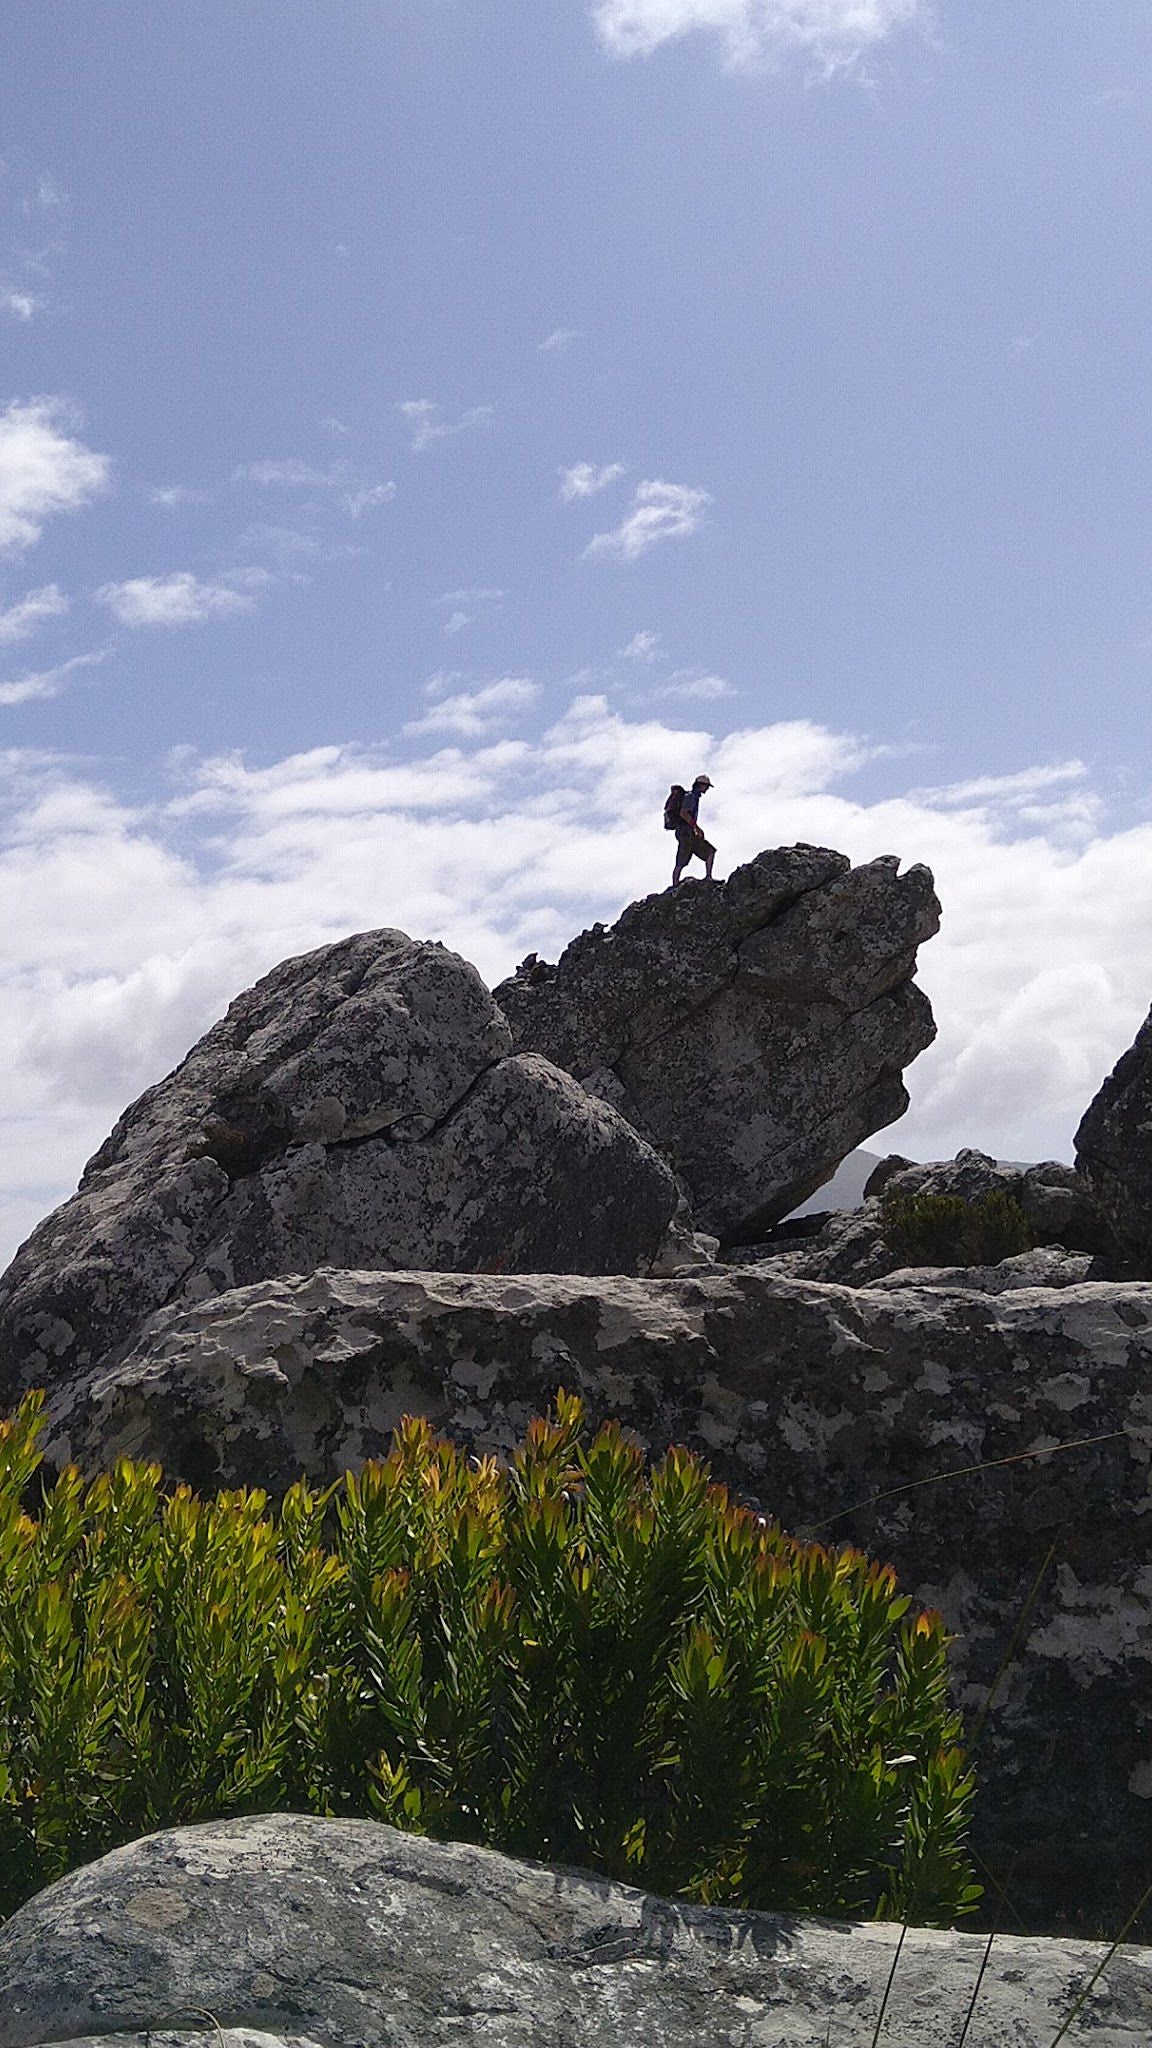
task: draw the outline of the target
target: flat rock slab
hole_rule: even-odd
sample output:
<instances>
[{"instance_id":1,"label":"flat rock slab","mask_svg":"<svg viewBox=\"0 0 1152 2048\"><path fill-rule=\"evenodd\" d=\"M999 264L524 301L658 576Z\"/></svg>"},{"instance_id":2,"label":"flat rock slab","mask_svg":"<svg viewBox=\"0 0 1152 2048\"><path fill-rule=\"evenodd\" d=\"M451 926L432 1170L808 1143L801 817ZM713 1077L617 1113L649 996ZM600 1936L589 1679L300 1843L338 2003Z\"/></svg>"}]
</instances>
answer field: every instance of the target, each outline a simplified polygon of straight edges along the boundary
<instances>
[{"instance_id":1,"label":"flat rock slab","mask_svg":"<svg viewBox=\"0 0 1152 2048\"><path fill-rule=\"evenodd\" d=\"M941 1281L860 1289L791 1280L750 1265L666 1280L321 1271L306 1279L270 1281L155 1317L118 1368L56 1390L48 1448L95 1470L120 1452L154 1458L201 1489L254 1483L280 1490L303 1471L320 1482L385 1451L403 1413L417 1413L476 1451L509 1451L560 1385L583 1395L593 1418L617 1416L652 1453L683 1441L707 1455L715 1473L793 1530L858 1545L896 1565L909 1593L942 1610L953 1631L959 1702L975 1716L1013 1643L981 1743L977 1846L1028 1923L1091 1932L1120 1925L1145 1883L1152 1805L1152 1283L1095 1283L983 1293Z\"/></svg>"},{"instance_id":2,"label":"flat rock slab","mask_svg":"<svg viewBox=\"0 0 1152 2048\"><path fill-rule=\"evenodd\" d=\"M571 1870L528 1864L471 1846L426 1842L371 1822L269 1816L164 1832L111 1854L38 1895L0 1931L0 2048L92 2040L196 2042L202 2048L235 2030L236 2048L313 2041L336 2048L782 2048L870 2048L901 1930L678 1905ZM997 1936L983 1978L966 2048L1047 2048L1104 1951L1088 1944ZM975 1990L987 1943L980 1936L914 1929L905 1936L884 2020L883 2048L953 2048ZM1127 1949L1111 1961L1076 2026L1095 2048L1145 2048L1152 2035L1152 1951Z\"/></svg>"}]
</instances>

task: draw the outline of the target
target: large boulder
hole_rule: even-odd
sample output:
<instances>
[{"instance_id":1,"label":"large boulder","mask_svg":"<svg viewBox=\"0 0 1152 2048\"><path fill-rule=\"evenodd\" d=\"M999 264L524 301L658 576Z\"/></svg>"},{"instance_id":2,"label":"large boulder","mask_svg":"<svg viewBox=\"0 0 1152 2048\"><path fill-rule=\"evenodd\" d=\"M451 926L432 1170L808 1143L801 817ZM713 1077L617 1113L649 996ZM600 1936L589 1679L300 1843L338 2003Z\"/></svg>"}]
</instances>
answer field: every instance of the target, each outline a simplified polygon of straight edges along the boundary
<instances>
[{"instance_id":1,"label":"large boulder","mask_svg":"<svg viewBox=\"0 0 1152 2048\"><path fill-rule=\"evenodd\" d=\"M0 1397L28 1384L56 1384L118 1349L161 1304L193 1300L272 1275L310 1272L324 1262L356 1267L635 1272L654 1258L680 1198L667 1164L611 1109L542 1057L515 1053L508 1026L474 968L442 946L379 930L283 962L237 1000L173 1073L128 1108L86 1169L77 1194L35 1230L0 1283Z\"/></svg>"},{"instance_id":2,"label":"large boulder","mask_svg":"<svg viewBox=\"0 0 1152 2048\"><path fill-rule=\"evenodd\" d=\"M420 1839L372 1822L281 1814L162 1832L116 1851L45 1890L0 1929L0 2048L39 2048L80 2039L90 2048L146 2048L158 2042L212 2048L227 2041L324 2044L324 2048L739 2048L872 2048L882 2021L884 2048L954 2048L963 2027L972 2048L1049 2048L1081 1993L1088 1992L1078 2021L1098 2048L1144 2048L1152 2034L1152 1952L1127 1948L1089 1990L1103 1947L1001 1934L989 1954L979 1935L674 1904L576 1870L521 1862L479 1847Z\"/></svg>"},{"instance_id":3,"label":"large boulder","mask_svg":"<svg viewBox=\"0 0 1152 2048\"><path fill-rule=\"evenodd\" d=\"M1077 1166L1109 1220L1121 1245L1139 1272L1152 1274L1152 1011L1133 1042L1102 1085L1082 1119L1075 1136Z\"/></svg>"},{"instance_id":4,"label":"large boulder","mask_svg":"<svg viewBox=\"0 0 1152 2048\"><path fill-rule=\"evenodd\" d=\"M252 1483L279 1489L303 1470L319 1482L384 1451L403 1412L421 1413L469 1448L507 1452L561 1384L583 1395L594 1417L616 1416L654 1453L682 1441L705 1453L717 1475L796 1531L856 1544L896 1565L917 1602L941 1608L954 1632L959 1702L975 1717L1008 1658L981 1741L977 1848L1029 1924L1092 1930L1121 1922L1145 1884L1152 1802L1152 1283L1088 1284L982 1292L938 1274L865 1289L782 1281L751 1265L668 1280L320 1272L307 1279L269 1281L155 1317L119 1366L53 1395L48 1452L94 1470L119 1451L154 1458L199 1487Z\"/></svg>"},{"instance_id":5,"label":"large boulder","mask_svg":"<svg viewBox=\"0 0 1152 2048\"><path fill-rule=\"evenodd\" d=\"M802 845L763 853L722 884L690 883L634 903L609 930L596 926L570 943L554 967L532 957L495 991L520 1050L540 1052L605 1097L667 1154L687 1185L697 1222L727 1240L753 1237L812 1193L860 1141L900 1116L908 1105L901 1071L935 1036L929 1003L912 981L918 945L938 929L939 911L929 871L886 857L853 869L843 854Z\"/></svg>"}]
</instances>

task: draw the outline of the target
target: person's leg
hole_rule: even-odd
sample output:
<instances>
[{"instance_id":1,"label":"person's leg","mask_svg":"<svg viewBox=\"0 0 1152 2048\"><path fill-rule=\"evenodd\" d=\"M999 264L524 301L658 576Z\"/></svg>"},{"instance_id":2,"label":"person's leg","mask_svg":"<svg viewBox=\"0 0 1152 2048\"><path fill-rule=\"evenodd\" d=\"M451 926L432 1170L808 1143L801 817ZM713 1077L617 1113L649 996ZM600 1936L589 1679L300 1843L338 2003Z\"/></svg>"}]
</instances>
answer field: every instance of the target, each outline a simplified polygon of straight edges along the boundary
<instances>
[{"instance_id":1,"label":"person's leg","mask_svg":"<svg viewBox=\"0 0 1152 2048\"><path fill-rule=\"evenodd\" d=\"M713 867L716 851L715 847L704 837L697 844L697 851L699 855L705 862L705 879L712 880Z\"/></svg>"},{"instance_id":2,"label":"person's leg","mask_svg":"<svg viewBox=\"0 0 1152 2048\"><path fill-rule=\"evenodd\" d=\"M677 852L672 881L673 888L679 884L685 867L692 858L694 847L693 835L686 831L678 831L677 836Z\"/></svg>"}]
</instances>

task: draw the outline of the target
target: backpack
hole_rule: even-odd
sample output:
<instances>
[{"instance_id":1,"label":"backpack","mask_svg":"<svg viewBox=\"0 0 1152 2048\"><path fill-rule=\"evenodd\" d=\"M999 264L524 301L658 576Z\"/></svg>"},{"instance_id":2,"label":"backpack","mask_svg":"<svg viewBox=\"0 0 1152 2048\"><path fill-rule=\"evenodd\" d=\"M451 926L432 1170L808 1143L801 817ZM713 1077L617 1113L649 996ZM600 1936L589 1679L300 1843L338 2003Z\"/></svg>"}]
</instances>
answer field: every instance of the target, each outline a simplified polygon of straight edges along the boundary
<instances>
[{"instance_id":1,"label":"backpack","mask_svg":"<svg viewBox=\"0 0 1152 2048\"><path fill-rule=\"evenodd\" d=\"M681 821L681 806L686 792L682 785L673 785L666 800L663 815L664 829L675 832Z\"/></svg>"}]
</instances>

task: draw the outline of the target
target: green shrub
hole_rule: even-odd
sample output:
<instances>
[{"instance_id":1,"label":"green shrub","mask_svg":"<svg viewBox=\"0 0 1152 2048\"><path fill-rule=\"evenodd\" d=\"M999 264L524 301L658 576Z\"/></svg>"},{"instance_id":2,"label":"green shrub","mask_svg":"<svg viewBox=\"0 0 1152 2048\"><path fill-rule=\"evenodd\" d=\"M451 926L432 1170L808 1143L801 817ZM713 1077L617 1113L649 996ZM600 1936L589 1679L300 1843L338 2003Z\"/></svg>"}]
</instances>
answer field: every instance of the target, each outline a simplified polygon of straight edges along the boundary
<instances>
[{"instance_id":1,"label":"green shrub","mask_svg":"<svg viewBox=\"0 0 1152 2048\"><path fill-rule=\"evenodd\" d=\"M1028 1221L1016 1198L1002 1190L995 1190L969 1201L957 1196L891 1193L882 1202L882 1226L886 1243L902 1264L914 1266L981 1265L994 1263L1032 1247L1034 1240Z\"/></svg>"},{"instance_id":2,"label":"green shrub","mask_svg":"<svg viewBox=\"0 0 1152 2048\"><path fill-rule=\"evenodd\" d=\"M0 1430L0 1910L104 1848L159 1826L273 1808L376 1815L405 1828L562 1861L700 1900L940 1921L965 1910L976 1897L962 1843L972 1788L947 1698L946 1637L938 1615L910 1615L891 1571L855 1553L799 1544L730 1499L688 1452L673 1449L651 1470L613 1423L587 1442L579 1402L560 1394L552 1419L535 1421L507 1467L465 1456L410 1418L397 1429L391 1456L320 1494L298 1483L274 1509L260 1491L163 1494L159 1468L125 1461L89 1485L68 1468L29 1511L42 1397L32 1395Z\"/></svg>"}]
</instances>

